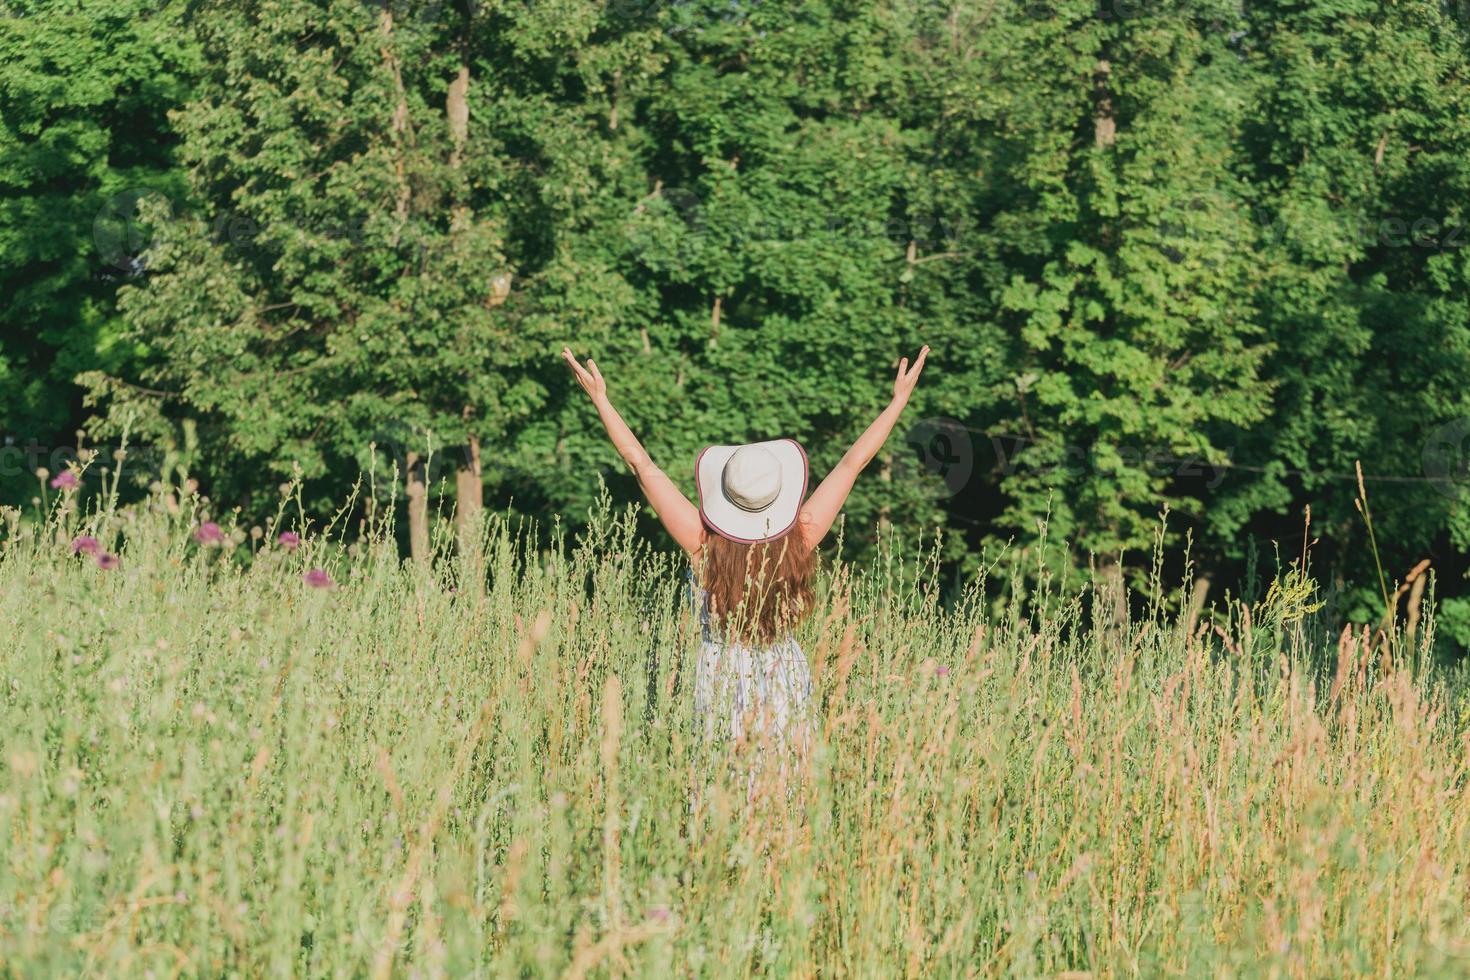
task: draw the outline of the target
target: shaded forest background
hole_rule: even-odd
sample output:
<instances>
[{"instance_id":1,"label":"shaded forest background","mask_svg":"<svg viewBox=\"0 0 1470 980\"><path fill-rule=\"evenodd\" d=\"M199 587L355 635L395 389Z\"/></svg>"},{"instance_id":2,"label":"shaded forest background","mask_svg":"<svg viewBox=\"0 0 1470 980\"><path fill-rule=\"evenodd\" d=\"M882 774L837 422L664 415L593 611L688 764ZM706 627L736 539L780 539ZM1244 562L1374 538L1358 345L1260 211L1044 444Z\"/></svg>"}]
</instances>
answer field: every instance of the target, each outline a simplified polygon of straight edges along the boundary
<instances>
[{"instance_id":1,"label":"shaded forest background","mask_svg":"<svg viewBox=\"0 0 1470 980\"><path fill-rule=\"evenodd\" d=\"M0 500L26 508L85 446L99 448L82 491L95 492L126 432L125 488L187 473L220 511L250 522L276 510L280 484L300 476L310 512L330 515L366 469L374 507L447 513L483 505L579 525L605 479L617 501L637 495L556 353L564 343L599 359L615 401L662 466L688 489L700 445L793 435L821 472L885 402L895 358L927 342L936 349L905 426L850 501L843 547L870 551L884 522L902 535L944 525L943 560L964 577L1000 551L1142 575L1161 525L1175 574L1186 551L1219 595L1249 589L1254 567L1298 560L1306 546L1343 619L1378 620L1384 609L1353 470L1361 462L1386 576L1431 561L1446 641L1470 647L1465 458L1470 416L1470 7L1433 1L1149 2L1142 0L601 0L277 0L0 0Z\"/></svg>"}]
</instances>

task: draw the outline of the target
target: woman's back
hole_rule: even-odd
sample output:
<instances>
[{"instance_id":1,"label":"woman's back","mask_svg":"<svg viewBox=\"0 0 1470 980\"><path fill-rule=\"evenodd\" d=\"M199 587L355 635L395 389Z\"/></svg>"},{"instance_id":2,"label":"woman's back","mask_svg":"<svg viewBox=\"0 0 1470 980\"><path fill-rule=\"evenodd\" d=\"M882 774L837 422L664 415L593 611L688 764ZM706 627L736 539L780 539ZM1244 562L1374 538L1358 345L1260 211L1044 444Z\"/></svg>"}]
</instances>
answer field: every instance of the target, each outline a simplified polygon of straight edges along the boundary
<instances>
[{"instance_id":1,"label":"woman's back","mask_svg":"<svg viewBox=\"0 0 1470 980\"><path fill-rule=\"evenodd\" d=\"M812 690L809 666L801 647L789 632L764 644L725 637L710 612L708 593L696 583L691 571L690 592L693 609L701 624L701 643L694 674L694 709L706 738L740 740L756 738L790 748L794 740L804 746L810 737L805 721L808 714Z\"/></svg>"}]
</instances>

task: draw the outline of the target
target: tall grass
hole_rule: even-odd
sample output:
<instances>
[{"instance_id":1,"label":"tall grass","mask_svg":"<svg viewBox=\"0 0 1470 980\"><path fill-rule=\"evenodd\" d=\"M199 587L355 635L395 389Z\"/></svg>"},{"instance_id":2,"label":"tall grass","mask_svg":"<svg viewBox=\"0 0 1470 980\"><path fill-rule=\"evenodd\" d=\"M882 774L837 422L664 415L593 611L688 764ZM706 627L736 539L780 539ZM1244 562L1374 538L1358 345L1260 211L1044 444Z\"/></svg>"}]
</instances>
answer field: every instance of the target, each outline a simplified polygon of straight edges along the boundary
<instances>
[{"instance_id":1,"label":"tall grass","mask_svg":"<svg viewBox=\"0 0 1470 980\"><path fill-rule=\"evenodd\" d=\"M1236 974L1462 973L1470 968L1466 703L1458 687L1409 669L1428 636L1323 635L1313 619L1310 582L1293 572L1252 607L1219 608L1189 628L1153 603L1142 620L1107 621L1083 595L1029 594L1021 581L974 581L956 603L940 603L932 568L893 556L865 568L826 567L817 611L799 632L816 680L816 747L798 786L747 785L749 746L704 745L691 715L692 655L698 641L677 565L639 545L626 519L601 518L573 547L536 552L528 536L492 517L482 551L483 590L447 558L428 570L407 565L375 534L347 553L331 535L309 531L297 552L248 537L237 553L191 540L201 501L161 489L142 507L85 516L82 528L10 524L0 555L4 634L0 705L0 972L16 975L602 976ZM74 531L94 529L122 563L110 571L65 546ZM331 572L336 588L311 588L301 576L315 566Z\"/></svg>"}]
</instances>

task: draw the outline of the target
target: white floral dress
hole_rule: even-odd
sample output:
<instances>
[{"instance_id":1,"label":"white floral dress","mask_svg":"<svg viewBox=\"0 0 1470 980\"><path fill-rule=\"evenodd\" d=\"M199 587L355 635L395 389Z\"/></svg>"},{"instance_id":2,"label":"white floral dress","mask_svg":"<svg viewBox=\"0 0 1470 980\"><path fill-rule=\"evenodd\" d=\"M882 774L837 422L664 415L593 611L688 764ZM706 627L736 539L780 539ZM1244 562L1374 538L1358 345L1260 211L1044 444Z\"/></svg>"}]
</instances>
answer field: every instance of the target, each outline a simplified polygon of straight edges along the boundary
<instances>
[{"instance_id":1,"label":"white floral dress","mask_svg":"<svg viewBox=\"0 0 1470 980\"><path fill-rule=\"evenodd\" d=\"M692 599L702 627L702 641L695 670L694 688L695 712L707 738L737 741L756 739L790 750L803 750L810 746L808 719L813 685L807 660L799 644L790 635L764 648L724 640L712 627L707 593L696 585L692 572L689 578Z\"/></svg>"}]
</instances>

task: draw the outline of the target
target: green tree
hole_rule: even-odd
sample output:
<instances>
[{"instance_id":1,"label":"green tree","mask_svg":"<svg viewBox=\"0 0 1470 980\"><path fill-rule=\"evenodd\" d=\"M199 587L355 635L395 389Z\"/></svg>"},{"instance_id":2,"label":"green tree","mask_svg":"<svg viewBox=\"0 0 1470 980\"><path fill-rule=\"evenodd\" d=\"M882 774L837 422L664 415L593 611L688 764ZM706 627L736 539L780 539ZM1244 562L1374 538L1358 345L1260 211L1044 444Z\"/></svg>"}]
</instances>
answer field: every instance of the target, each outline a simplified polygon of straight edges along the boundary
<instances>
[{"instance_id":1,"label":"green tree","mask_svg":"<svg viewBox=\"0 0 1470 980\"><path fill-rule=\"evenodd\" d=\"M1224 449L1211 435L1222 424L1249 426L1264 414L1270 396L1259 369L1268 344L1251 302L1253 234L1247 203L1231 174L1242 74L1231 47L1229 10L1202 3L1099 10L1093 3L1063 3L1029 30L1003 84L1032 99L1026 111L1002 117L1018 185L1013 201L993 219L996 232L1027 227L1029 232L992 239L999 314L1011 331L1009 388L997 422L1019 439L999 485L1009 502L1000 523L1027 537L1045 517L1054 535L1111 565L1150 546L1163 507L1194 511L1193 490L1174 479L1177 459L1219 459Z\"/></svg>"},{"instance_id":2,"label":"green tree","mask_svg":"<svg viewBox=\"0 0 1470 980\"><path fill-rule=\"evenodd\" d=\"M423 554L429 495L437 481L430 450L453 466L460 515L473 514L486 484L504 501L545 458L559 456L560 438L537 442L551 384L549 351L576 336L599 336L633 300L595 233L615 227L645 188L629 176L637 134L619 123L624 88L655 68L649 24L592 2L400 5L292 2L203 4L190 21L206 57L195 99L177 115L190 191L164 240L148 255L148 276L123 298L131 338L149 352L136 384L99 374L90 379L115 428L128 418L151 439L182 446L181 419L200 425L190 462L221 499L261 511L272 483L302 468L318 513L339 499L373 445L406 476L411 550ZM482 472L480 444L488 439L496 448L494 464ZM560 508L554 486L536 491Z\"/></svg>"},{"instance_id":3,"label":"green tree","mask_svg":"<svg viewBox=\"0 0 1470 980\"><path fill-rule=\"evenodd\" d=\"M579 0L412 3L347 0L208 0L119 25L101 13L2 21L7 54L0 119L17 137L0 149L8 322L27 327L0 340L7 415L55 428L69 416L46 397L79 370L111 425L180 451L220 501L263 511L273 484L302 466L318 513L341 499L377 442L383 495L408 506L411 550L422 553L432 495L442 487L471 515L481 499L579 523L604 472L618 501L637 495L554 355L564 343L599 360L631 425L686 490L700 445L790 434L804 441L820 473L883 400L894 358L926 341L936 349L907 447L896 441L850 500L848 545L868 549L881 521L903 530L953 520L948 558L972 568L978 547L1050 533L1115 572L1141 560L1167 507L1176 544L1190 530L1209 573L1234 574L1252 547L1298 535L1301 508L1312 504L1327 561L1352 591L1351 615L1372 611L1351 466L1402 480L1373 485L1381 540L1395 569L1428 554L1448 569L1470 536L1456 475L1417 481L1430 432L1466 417L1467 318L1465 22L1447 6L1352 0L1240 5L1194 0L1147 6L1126 0L822 0L799 4ZM112 154L105 166L84 152L144 109L160 132L177 133L186 182L149 211L160 232L140 260L79 287L77 250L113 187L148 187L173 157ZM146 69L91 73L113 50L69 69L68 32L144 52L177 37ZM918 447L957 465L944 479L918 466ZM65 217L67 235L41 235L46 207ZM125 331L110 319L108 295L121 283Z\"/></svg>"},{"instance_id":4,"label":"green tree","mask_svg":"<svg viewBox=\"0 0 1470 980\"><path fill-rule=\"evenodd\" d=\"M30 470L38 465L57 466L58 447L73 446L82 395L73 378L82 371L104 369L124 374L139 352L126 338L116 308L116 291L136 274L139 238L135 206L150 190L175 194L183 179L174 162L175 137L166 113L185 99L197 64L197 51L180 32L181 5L124 0L51 2L0 3L0 329L0 434L8 444L0 453L0 498L33 492Z\"/></svg>"},{"instance_id":5,"label":"green tree","mask_svg":"<svg viewBox=\"0 0 1470 980\"><path fill-rule=\"evenodd\" d=\"M611 251L616 269L634 292L637 304L618 324L602 362L613 384L630 375L649 382L626 413L667 468L690 489L693 459L701 445L790 435L805 443L818 476L839 457L885 399L897 357L927 341L943 349L944 322L929 322L909 300L910 259L945 248L935 215L925 213L901 109L903 85L894 60L907 37L888 6L870 3L781 5L693 2L672 5L657 12L668 63L634 110L633 123L644 132L645 184L622 218L622 244ZM893 446L851 497L848 540L862 547L881 518L911 528L941 520L935 481L891 479L902 446Z\"/></svg>"},{"instance_id":6,"label":"green tree","mask_svg":"<svg viewBox=\"0 0 1470 980\"><path fill-rule=\"evenodd\" d=\"M1345 611L1359 619L1383 614L1372 560L1355 499L1354 462L1362 460L1387 570L1399 576L1422 557L1453 569L1470 540L1470 527L1459 481L1426 479L1424 454L1437 428L1470 417L1470 299L1470 84L1465 71L1470 39L1454 9L1434 3L1389 4L1365 0L1324 0L1311 4L1252 4L1244 46L1255 79L1242 130L1244 177L1255 194L1258 224L1266 233L1254 260L1261 266L1261 319L1278 345L1268 369L1278 395L1265 423L1233 433L1238 459L1264 470L1236 473L1212 502L1208 516L1217 541L1229 542L1247 525L1273 537L1301 539L1303 503L1311 504L1321 560L1358 587Z\"/></svg>"}]
</instances>

